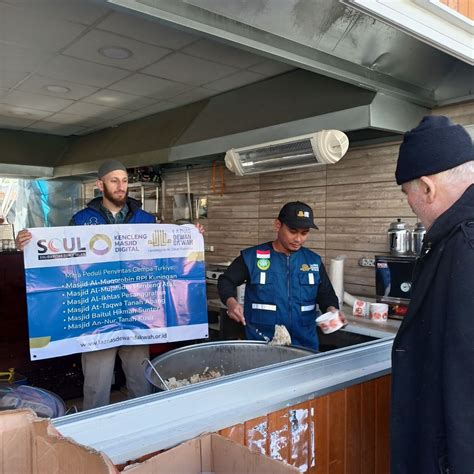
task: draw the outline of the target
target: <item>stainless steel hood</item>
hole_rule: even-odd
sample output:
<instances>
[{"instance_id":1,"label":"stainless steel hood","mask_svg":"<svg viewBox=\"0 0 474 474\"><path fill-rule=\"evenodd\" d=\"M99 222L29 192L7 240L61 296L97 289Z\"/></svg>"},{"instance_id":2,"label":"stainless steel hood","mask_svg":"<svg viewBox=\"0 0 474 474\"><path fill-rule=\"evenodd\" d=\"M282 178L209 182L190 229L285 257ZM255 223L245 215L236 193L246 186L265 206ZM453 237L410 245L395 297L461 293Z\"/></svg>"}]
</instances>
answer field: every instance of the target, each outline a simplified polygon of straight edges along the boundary
<instances>
[{"instance_id":1,"label":"stainless steel hood","mask_svg":"<svg viewBox=\"0 0 474 474\"><path fill-rule=\"evenodd\" d=\"M185 164L195 160L203 162L222 157L228 149L253 145L311 133L324 129L335 129L343 131L348 135L352 146L382 139L397 139L407 130L415 126L428 109L388 95L372 92L304 71L299 70L227 93L183 108L182 112L166 111L154 116L74 140L55 168L54 177L83 174L95 171L102 160L108 158L120 159L126 166Z\"/></svg>"},{"instance_id":2,"label":"stainless steel hood","mask_svg":"<svg viewBox=\"0 0 474 474\"><path fill-rule=\"evenodd\" d=\"M145 15L150 15L167 24L202 33L226 43L276 59L313 72L430 107L443 103L472 97L473 71L469 65L418 40L393 27L347 6L336 0L237 0L230 1L214 0L109 0L110 3L128 8Z\"/></svg>"},{"instance_id":3,"label":"stainless steel hood","mask_svg":"<svg viewBox=\"0 0 474 474\"><path fill-rule=\"evenodd\" d=\"M35 160L36 170L22 166L30 163L10 160L8 154L4 154L4 162L12 165L0 165L0 173L8 171L10 175L29 175L36 171L38 176L61 177L83 175L95 172L102 161L108 158L120 159L127 167L150 165L182 165L192 163L204 163L222 157L228 149L253 145L311 133L324 129L336 129L345 132L348 136L352 147L376 140L398 139L405 131L415 126L428 109L393 96L366 90L359 87L302 70L297 70L198 102L81 137L70 137L54 156L50 153L47 160ZM33 152L39 157L38 153L30 145L29 157Z\"/></svg>"},{"instance_id":4,"label":"stainless steel hood","mask_svg":"<svg viewBox=\"0 0 474 474\"><path fill-rule=\"evenodd\" d=\"M183 32L194 32L219 42L285 63L298 69L178 107L87 134L67 138L63 147L45 157L37 152L45 146L8 149L1 158L0 173L31 175L35 170L24 165L35 165L39 176L61 176L80 175L95 172L99 163L108 158L120 159L128 166L183 164L190 161L204 162L223 157L226 150L311 133L318 130L332 128L344 131L349 137L352 146L384 139L397 139L433 107L453 102L472 99L473 69L467 64L375 19L356 11L336 0L122 0L107 0L109 6L127 13L126 17L153 18L159 27L170 26ZM50 135L32 134L46 141Z\"/></svg>"}]
</instances>

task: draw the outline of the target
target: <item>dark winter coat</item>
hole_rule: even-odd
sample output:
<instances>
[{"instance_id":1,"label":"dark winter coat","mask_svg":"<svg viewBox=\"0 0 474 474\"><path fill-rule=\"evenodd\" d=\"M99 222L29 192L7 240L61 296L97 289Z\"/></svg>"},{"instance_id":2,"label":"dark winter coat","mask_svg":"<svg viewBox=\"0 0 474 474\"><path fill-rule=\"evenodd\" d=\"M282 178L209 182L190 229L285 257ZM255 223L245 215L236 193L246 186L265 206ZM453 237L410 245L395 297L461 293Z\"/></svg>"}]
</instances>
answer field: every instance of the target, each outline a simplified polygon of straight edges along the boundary
<instances>
[{"instance_id":1,"label":"dark winter coat","mask_svg":"<svg viewBox=\"0 0 474 474\"><path fill-rule=\"evenodd\" d=\"M471 185L457 202L437 219L426 235L421 256L416 265L412 297L407 314L395 339L392 352L392 397L391 456L392 474L430 474L434 473L469 474L474 473L474 185Z\"/></svg>"},{"instance_id":2,"label":"dark winter coat","mask_svg":"<svg viewBox=\"0 0 474 474\"><path fill-rule=\"evenodd\" d=\"M109 221L106 215L101 209L102 197L98 197L89 202L86 208L76 213L71 220L70 225L91 225L108 224ZM156 223L156 217L141 209L141 202L127 196L127 204L129 211L125 219L124 223Z\"/></svg>"}]
</instances>

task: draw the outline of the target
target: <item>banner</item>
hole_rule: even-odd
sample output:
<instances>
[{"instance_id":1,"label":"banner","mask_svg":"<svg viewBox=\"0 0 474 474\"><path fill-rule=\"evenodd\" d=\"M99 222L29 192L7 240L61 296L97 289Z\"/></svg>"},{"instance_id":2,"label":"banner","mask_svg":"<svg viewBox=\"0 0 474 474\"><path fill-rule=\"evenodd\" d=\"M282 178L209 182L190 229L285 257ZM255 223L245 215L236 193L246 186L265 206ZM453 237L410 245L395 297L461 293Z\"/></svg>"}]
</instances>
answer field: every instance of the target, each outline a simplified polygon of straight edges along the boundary
<instances>
[{"instance_id":1,"label":"banner","mask_svg":"<svg viewBox=\"0 0 474 474\"><path fill-rule=\"evenodd\" d=\"M204 338L208 337L208 330L203 239L196 227L191 225L144 224L77 226L29 229L33 236L32 241L25 247L24 252L31 360L37 360L83 352L93 351L123 345L147 344Z\"/></svg>"}]
</instances>

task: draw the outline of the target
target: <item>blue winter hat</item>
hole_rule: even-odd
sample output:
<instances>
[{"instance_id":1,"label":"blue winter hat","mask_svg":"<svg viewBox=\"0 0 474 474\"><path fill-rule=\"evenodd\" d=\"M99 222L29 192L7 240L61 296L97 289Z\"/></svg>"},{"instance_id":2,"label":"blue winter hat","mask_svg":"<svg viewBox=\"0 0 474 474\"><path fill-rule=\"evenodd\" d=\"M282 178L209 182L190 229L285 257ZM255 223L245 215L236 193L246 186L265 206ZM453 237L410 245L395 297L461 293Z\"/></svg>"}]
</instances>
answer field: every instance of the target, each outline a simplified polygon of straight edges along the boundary
<instances>
[{"instance_id":1,"label":"blue winter hat","mask_svg":"<svg viewBox=\"0 0 474 474\"><path fill-rule=\"evenodd\" d=\"M473 142L469 134L462 126L453 124L447 116L425 116L417 127L404 134L403 142L400 147L395 176L398 185L418 178L422 176L428 176L442 172L474 159Z\"/></svg>"}]
</instances>

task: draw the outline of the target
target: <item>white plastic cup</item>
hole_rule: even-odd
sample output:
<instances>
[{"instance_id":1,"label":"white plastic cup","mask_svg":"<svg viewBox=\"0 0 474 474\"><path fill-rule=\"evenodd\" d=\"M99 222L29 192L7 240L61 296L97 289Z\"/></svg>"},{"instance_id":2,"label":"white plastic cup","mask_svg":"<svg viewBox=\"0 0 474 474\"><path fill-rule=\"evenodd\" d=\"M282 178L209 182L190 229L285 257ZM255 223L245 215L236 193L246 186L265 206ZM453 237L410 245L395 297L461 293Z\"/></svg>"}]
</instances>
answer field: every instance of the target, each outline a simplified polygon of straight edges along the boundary
<instances>
[{"instance_id":1,"label":"white plastic cup","mask_svg":"<svg viewBox=\"0 0 474 474\"><path fill-rule=\"evenodd\" d=\"M388 315L388 304L382 303L372 303L370 304L369 315L370 319L377 322L383 322L387 321Z\"/></svg>"},{"instance_id":2,"label":"white plastic cup","mask_svg":"<svg viewBox=\"0 0 474 474\"><path fill-rule=\"evenodd\" d=\"M353 305L353 316L364 318L369 318L370 307L370 303L359 299L356 299Z\"/></svg>"},{"instance_id":3,"label":"white plastic cup","mask_svg":"<svg viewBox=\"0 0 474 474\"><path fill-rule=\"evenodd\" d=\"M323 333L328 334L336 331L343 327L343 322L340 316L339 310L333 312L331 311L324 314L320 316L316 319L316 323Z\"/></svg>"}]
</instances>

